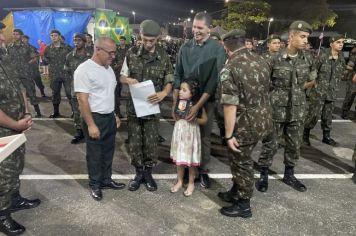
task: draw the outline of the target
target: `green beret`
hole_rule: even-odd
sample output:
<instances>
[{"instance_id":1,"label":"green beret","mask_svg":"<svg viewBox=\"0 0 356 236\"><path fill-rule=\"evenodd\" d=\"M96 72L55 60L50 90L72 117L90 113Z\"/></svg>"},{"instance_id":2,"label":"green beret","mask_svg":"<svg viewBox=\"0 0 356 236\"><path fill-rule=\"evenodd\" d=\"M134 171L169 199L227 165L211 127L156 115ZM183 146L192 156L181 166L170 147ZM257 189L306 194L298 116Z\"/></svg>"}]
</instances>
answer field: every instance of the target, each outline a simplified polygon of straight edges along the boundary
<instances>
[{"instance_id":1,"label":"green beret","mask_svg":"<svg viewBox=\"0 0 356 236\"><path fill-rule=\"evenodd\" d=\"M299 21L295 21L290 25L289 29L292 30L296 30L305 32L312 33L312 29L311 25L304 21L298 20Z\"/></svg>"},{"instance_id":2,"label":"green beret","mask_svg":"<svg viewBox=\"0 0 356 236\"><path fill-rule=\"evenodd\" d=\"M124 36L120 36L120 41L121 39L126 41L126 37Z\"/></svg>"},{"instance_id":3,"label":"green beret","mask_svg":"<svg viewBox=\"0 0 356 236\"><path fill-rule=\"evenodd\" d=\"M6 25L0 21L0 29L6 28Z\"/></svg>"},{"instance_id":4,"label":"green beret","mask_svg":"<svg viewBox=\"0 0 356 236\"><path fill-rule=\"evenodd\" d=\"M343 39L345 37L342 35L337 35L329 38L329 43L332 43L340 39Z\"/></svg>"},{"instance_id":5,"label":"green beret","mask_svg":"<svg viewBox=\"0 0 356 236\"><path fill-rule=\"evenodd\" d=\"M281 37L279 35L275 34L271 34L270 36L269 34L268 40L267 38L268 42L270 42L274 39L279 39L281 42Z\"/></svg>"},{"instance_id":6,"label":"green beret","mask_svg":"<svg viewBox=\"0 0 356 236\"><path fill-rule=\"evenodd\" d=\"M60 31L56 30L57 29L52 29L50 32L50 34L57 33L55 34L61 35Z\"/></svg>"},{"instance_id":7,"label":"green beret","mask_svg":"<svg viewBox=\"0 0 356 236\"><path fill-rule=\"evenodd\" d=\"M75 33L73 37L74 38L78 38L85 42L86 42L86 38L84 34L80 33Z\"/></svg>"},{"instance_id":8,"label":"green beret","mask_svg":"<svg viewBox=\"0 0 356 236\"><path fill-rule=\"evenodd\" d=\"M23 35L24 34L22 30L17 28L12 31L15 32L16 32L20 34L21 35Z\"/></svg>"},{"instance_id":9,"label":"green beret","mask_svg":"<svg viewBox=\"0 0 356 236\"><path fill-rule=\"evenodd\" d=\"M211 31L210 33L210 37L215 37L219 40L221 40L221 37L219 33L217 32Z\"/></svg>"},{"instance_id":10,"label":"green beret","mask_svg":"<svg viewBox=\"0 0 356 236\"><path fill-rule=\"evenodd\" d=\"M140 32L145 36L152 37L156 37L160 35L161 31L160 26L155 21L151 20L144 20L140 25Z\"/></svg>"},{"instance_id":11,"label":"green beret","mask_svg":"<svg viewBox=\"0 0 356 236\"><path fill-rule=\"evenodd\" d=\"M224 41L235 38L241 38L245 37L246 33L244 30L236 29L234 30L233 30L225 34L221 37L223 41Z\"/></svg>"},{"instance_id":12,"label":"green beret","mask_svg":"<svg viewBox=\"0 0 356 236\"><path fill-rule=\"evenodd\" d=\"M30 39L29 38L29 36L27 35L23 35L22 38Z\"/></svg>"}]
</instances>

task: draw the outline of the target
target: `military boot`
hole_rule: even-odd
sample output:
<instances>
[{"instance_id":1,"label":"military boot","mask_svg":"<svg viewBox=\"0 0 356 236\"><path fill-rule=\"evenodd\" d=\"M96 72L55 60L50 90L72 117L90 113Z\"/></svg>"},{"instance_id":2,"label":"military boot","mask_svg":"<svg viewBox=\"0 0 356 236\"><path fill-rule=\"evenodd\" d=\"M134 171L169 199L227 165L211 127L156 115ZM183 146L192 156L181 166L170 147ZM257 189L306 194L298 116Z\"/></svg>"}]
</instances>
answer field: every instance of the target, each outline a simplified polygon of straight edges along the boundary
<instances>
[{"instance_id":1,"label":"military boot","mask_svg":"<svg viewBox=\"0 0 356 236\"><path fill-rule=\"evenodd\" d=\"M157 185L155 181L152 176L152 167L145 167L143 172L144 178L144 182L145 186L148 191L156 191L157 189Z\"/></svg>"},{"instance_id":2,"label":"military boot","mask_svg":"<svg viewBox=\"0 0 356 236\"><path fill-rule=\"evenodd\" d=\"M130 181L128 186L128 190L130 191L134 191L138 190L140 186L144 181L143 167L136 167L136 174L133 180Z\"/></svg>"},{"instance_id":3,"label":"military boot","mask_svg":"<svg viewBox=\"0 0 356 236\"><path fill-rule=\"evenodd\" d=\"M335 140L333 140L330 136L330 131L325 131L324 129L323 133L323 137L322 142L329 145L334 146L337 144Z\"/></svg>"},{"instance_id":4,"label":"military boot","mask_svg":"<svg viewBox=\"0 0 356 236\"><path fill-rule=\"evenodd\" d=\"M226 207L222 207L220 210L221 214L222 214L229 217L238 217L247 218L252 217L252 214L250 204L250 199L240 199L236 201L234 201L233 205Z\"/></svg>"},{"instance_id":5,"label":"military boot","mask_svg":"<svg viewBox=\"0 0 356 236\"><path fill-rule=\"evenodd\" d=\"M53 114L50 115L49 118L56 118L60 117L59 108L59 104L53 104L54 111Z\"/></svg>"},{"instance_id":6,"label":"military boot","mask_svg":"<svg viewBox=\"0 0 356 236\"><path fill-rule=\"evenodd\" d=\"M25 227L21 225L14 220L13 220L9 211L7 210L2 210L4 211L0 211L0 232L4 233L6 235L19 235L25 232Z\"/></svg>"},{"instance_id":7,"label":"military boot","mask_svg":"<svg viewBox=\"0 0 356 236\"><path fill-rule=\"evenodd\" d=\"M268 189L268 167L262 167L261 170L260 177L256 184L256 189L261 192L266 192Z\"/></svg>"},{"instance_id":8,"label":"military boot","mask_svg":"<svg viewBox=\"0 0 356 236\"><path fill-rule=\"evenodd\" d=\"M356 159L355 161L354 174L353 173L352 179L355 184L356 184Z\"/></svg>"},{"instance_id":9,"label":"military boot","mask_svg":"<svg viewBox=\"0 0 356 236\"><path fill-rule=\"evenodd\" d=\"M237 191L237 184L234 183L230 190L226 192L219 192L217 196L223 201L225 202L232 203L234 202L233 193Z\"/></svg>"},{"instance_id":10,"label":"military boot","mask_svg":"<svg viewBox=\"0 0 356 236\"><path fill-rule=\"evenodd\" d=\"M80 141L84 139L84 135L82 129L78 129L77 128L76 133L72 140L71 139L71 144L76 144L80 142Z\"/></svg>"},{"instance_id":11,"label":"military boot","mask_svg":"<svg viewBox=\"0 0 356 236\"><path fill-rule=\"evenodd\" d=\"M34 117L38 118L41 118L42 116L40 109L38 104L36 105L34 105L34 109L36 112L36 116Z\"/></svg>"},{"instance_id":12,"label":"military boot","mask_svg":"<svg viewBox=\"0 0 356 236\"><path fill-rule=\"evenodd\" d=\"M41 201L40 199L36 199L30 200L22 197L18 191L14 193L13 193L11 197L11 201L10 212L15 212L21 210L34 208L40 205Z\"/></svg>"},{"instance_id":13,"label":"military boot","mask_svg":"<svg viewBox=\"0 0 356 236\"><path fill-rule=\"evenodd\" d=\"M286 166L285 169L283 180L284 183L290 186L296 190L301 192L305 192L307 190L306 186L297 179L294 175L294 167L292 166Z\"/></svg>"},{"instance_id":14,"label":"military boot","mask_svg":"<svg viewBox=\"0 0 356 236\"><path fill-rule=\"evenodd\" d=\"M303 143L308 146L311 146L309 138L310 138L310 129L305 128L303 134Z\"/></svg>"}]
</instances>

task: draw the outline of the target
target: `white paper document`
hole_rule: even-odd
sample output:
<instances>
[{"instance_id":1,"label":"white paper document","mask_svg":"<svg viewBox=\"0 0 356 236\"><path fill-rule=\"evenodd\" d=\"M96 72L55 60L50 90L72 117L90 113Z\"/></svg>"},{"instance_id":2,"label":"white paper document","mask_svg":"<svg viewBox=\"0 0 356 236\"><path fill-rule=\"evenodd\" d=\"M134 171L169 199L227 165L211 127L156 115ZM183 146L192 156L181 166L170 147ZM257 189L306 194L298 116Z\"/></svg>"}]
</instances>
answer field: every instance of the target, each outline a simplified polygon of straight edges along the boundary
<instances>
[{"instance_id":1,"label":"white paper document","mask_svg":"<svg viewBox=\"0 0 356 236\"><path fill-rule=\"evenodd\" d=\"M141 117L150 115L160 113L160 109L158 104L153 104L149 102L148 102L147 98L151 95L152 95L156 93L152 80L148 80L143 82L129 86L130 91L137 117Z\"/></svg>"},{"instance_id":2,"label":"white paper document","mask_svg":"<svg viewBox=\"0 0 356 236\"><path fill-rule=\"evenodd\" d=\"M26 138L24 134L23 133L21 134L8 136L0 138L0 163L4 160L11 154L19 147L24 143L26 142Z\"/></svg>"}]
</instances>

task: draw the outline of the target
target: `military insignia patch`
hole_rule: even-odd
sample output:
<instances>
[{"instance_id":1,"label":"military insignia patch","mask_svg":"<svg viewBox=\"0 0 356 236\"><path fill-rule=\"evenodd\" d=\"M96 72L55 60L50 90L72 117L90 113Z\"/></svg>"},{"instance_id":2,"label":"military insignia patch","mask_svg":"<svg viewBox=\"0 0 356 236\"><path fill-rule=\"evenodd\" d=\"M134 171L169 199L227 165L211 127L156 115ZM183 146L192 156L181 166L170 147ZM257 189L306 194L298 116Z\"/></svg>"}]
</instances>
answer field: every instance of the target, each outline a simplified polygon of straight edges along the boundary
<instances>
[{"instance_id":1,"label":"military insignia patch","mask_svg":"<svg viewBox=\"0 0 356 236\"><path fill-rule=\"evenodd\" d=\"M227 69L223 69L220 73L220 81L222 82L229 79L230 77L230 71Z\"/></svg>"},{"instance_id":2,"label":"military insignia patch","mask_svg":"<svg viewBox=\"0 0 356 236\"><path fill-rule=\"evenodd\" d=\"M302 24L300 22L297 27L300 29L301 27L302 29Z\"/></svg>"}]
</instances>

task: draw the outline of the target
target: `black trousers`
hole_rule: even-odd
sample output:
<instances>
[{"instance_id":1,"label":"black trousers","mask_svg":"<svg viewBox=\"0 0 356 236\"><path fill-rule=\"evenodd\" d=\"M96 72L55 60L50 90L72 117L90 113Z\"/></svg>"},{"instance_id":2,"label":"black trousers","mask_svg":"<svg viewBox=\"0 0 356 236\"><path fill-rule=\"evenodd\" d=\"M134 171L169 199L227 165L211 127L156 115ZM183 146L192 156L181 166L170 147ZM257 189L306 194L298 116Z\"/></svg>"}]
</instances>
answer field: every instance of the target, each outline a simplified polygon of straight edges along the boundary
<instances>
[{"instance_id":1,"label":"black trousers","mask_svg":"<svg viewBox=\"0 0 356 236\"><path fill-rule=\"evenodd\" d=\"M88 128L87 124L83 121L83 130L86 142L86 155L87 165L89 177L89 186L94 187L98 187L102 184L107 184L111 181L112 169L112 164L115 147L116 123L115 117L114 113L106 114L92 113L94 121L100 132L100 136L99 139L93 139L89 137Z\"/></svg>"}]
</instances>

